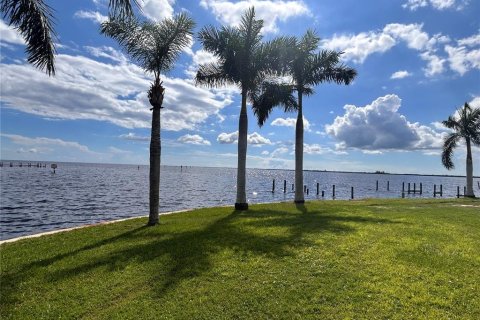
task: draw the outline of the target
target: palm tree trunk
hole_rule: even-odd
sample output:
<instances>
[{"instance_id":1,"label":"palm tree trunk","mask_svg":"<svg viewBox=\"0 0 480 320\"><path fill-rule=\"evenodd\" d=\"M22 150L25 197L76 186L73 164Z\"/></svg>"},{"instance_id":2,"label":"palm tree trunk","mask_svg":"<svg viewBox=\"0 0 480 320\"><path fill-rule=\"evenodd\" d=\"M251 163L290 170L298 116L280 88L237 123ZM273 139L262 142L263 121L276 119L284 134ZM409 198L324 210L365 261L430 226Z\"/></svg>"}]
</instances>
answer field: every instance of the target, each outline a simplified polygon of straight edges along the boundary
<instances>
[{"instance_id":1,"label":"palm tree trunk","mask_svg":"<svg viewBox=\"0 0 480 320\"><path fill-rule=\"evenodd\" d=\"M151 226L158 224L159 218L159 200L160 178L161 150L161 146L160 131L161 127L160 122L160 112L162 107L164 94L164 89L158 78L156 80L149 90L149 98L150 102L153 107L150 149L150 172L149 181L150 185L149 194L149 216L148 225Z\"/></svg>"},{"instance_id":2,"label":"palm tree trunk","mask_svg":"<svg viewBox=\"0 0 480 320\"><path fill-rule=\"evenodd\" d=\"M247 95L245 90L242 90L242 101L240 114L239 119L238 153L237 176L237 193L235 207L236 210L248 210L248 204L246 198L246 165L247 145L248 123L246 104Z\"/></svg>"},{"instance_id":3,"label":"palm tree trunk","mask_svg":"<svg viewBox=\"0 0 480 320\"><path fill-rule=\"evenodd\" d=\"M302 99L302 94L300 90L298 93L298 112L296 124L295 141L295 196L294 203L304 203L303 177L303 152L304 130L303 120Z\"/></svg>"},{"instance_id":4,"label":"palm tree trunk","mask_svg":"<svg viewBox=\"0 0 480 320\"><path fill-rule=\"evenodd\" d=\"M466 169L466 180L467 178L466 195L464 196L471 197L475 197L473 190L473 165L471 149L471 142L469 138L466 139L467 148Z\"/></svg>"}]
</instances>

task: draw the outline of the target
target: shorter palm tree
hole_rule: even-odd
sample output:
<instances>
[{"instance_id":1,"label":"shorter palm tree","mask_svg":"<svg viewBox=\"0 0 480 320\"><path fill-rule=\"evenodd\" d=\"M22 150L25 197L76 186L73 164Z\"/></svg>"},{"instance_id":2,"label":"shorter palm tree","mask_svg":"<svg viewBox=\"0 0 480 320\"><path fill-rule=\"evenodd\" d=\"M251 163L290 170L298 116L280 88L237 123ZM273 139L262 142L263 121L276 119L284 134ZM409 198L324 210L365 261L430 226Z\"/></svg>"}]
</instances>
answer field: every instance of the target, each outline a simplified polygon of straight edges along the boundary
<instances>
[{"instance_id":1,"label":"shorter palm tree","mask_svg":"<svg viewBox=\"0 0 480 320\"><path fill-rule=\"evenodd\" d=\"M452 159L453 152L460 140L464 139L467 147L466 168L466 177L467 183L465 196L470 197L475 197L473 190L473 163L472 158L471 145L480 146L480 109L472 109L468 103L465 103L464 107L458 110L458 118L451 116L445 121L442 122L445 127L454 130L446 136L443 146L442 159L442 164L449 170L455 168Z\"/></svg>"},{"instance_id":2,"label":"shorter palm tree","mask_svg":"<svg viewBox=\"0 0 480 320\"><path fill-rule=\"evenodd\" d=\"M161 74L172 69L181 52L188 46L193 35L194 21L183 12L171 19L166 19L160 22L145 22L141 23L135 19L118 19L112 18L101 25L101 33L117 40L130 57L142 67L144 71L153 74L154 80L148 92L149 101L152 107L152 122L150 152L150 191L149 202L150 206L148 226L158 224L159 216L159 198L161 147L160 134L160 112L163 102L165 89L161 80Z\"/></svg>"}]
</instances>

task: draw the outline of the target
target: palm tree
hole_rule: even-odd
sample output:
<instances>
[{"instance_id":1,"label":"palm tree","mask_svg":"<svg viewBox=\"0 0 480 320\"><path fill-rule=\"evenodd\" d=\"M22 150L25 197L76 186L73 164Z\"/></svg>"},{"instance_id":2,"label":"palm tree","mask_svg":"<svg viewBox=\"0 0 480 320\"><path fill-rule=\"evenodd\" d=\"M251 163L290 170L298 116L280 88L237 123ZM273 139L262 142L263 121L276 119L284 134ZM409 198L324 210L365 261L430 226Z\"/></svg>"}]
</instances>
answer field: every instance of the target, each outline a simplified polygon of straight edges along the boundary
<instances>
[{"instance_id":1,"label":"palm tree","mask_svg":"<svg viewBox=\"0 0 480 320\"><path fill-rule=\"evenodd\" d=\"M278 38L268 42L262 42L261 30L263 26L263 20L256 20L253 6L245 12L238 27L226 27L216 28L212 26L204 27L199 34L199 38L205 49L214 54L218 61L213 63L200 65L196 77L196 83L212 87L219 87L229 83L237 85L241 92L241 107L239 119L238 155L237 178L237 191L235 209L240 210L248 210L246 195L246 164L248 124L247 111L247 99L253 101L258 95L258 89L269 76L279 72L282 61L280 56L288 38Z\"/></svg>"},{"instance_id":2,"label":"palm tree","mask_svg":"<svg viewBox=\"0 0 480 320\"><path fill-rule=\"evenodd\" d=\"M480 109L472 109L468 103L465 103L464 107L457 111L458 113L458 118L451 116L445 121L442 122L444 126L455 131L448 134L444 140L442 156L442 164L449 170L455 168L452 159L453 152L460 140L464 139L467 147L466 168L466 177L467 183L465 196L470 197L475 197L473 190L473 167L471 147L472 142L475 146L480 146Z\"/></svg>"},{"instance_id":3,"label":"palm tree","mask_svg":"<svg viewBox=\"0 0 480 320\"><path fill-rule=\"evenodd\" d=\"M338 84L350 84L357 75L356 70L340 63L341 52L327 50L317 51L320 39L313 30L308 30L300 39L296 39L290 49L290 54L291 61L287 64L288 72L292 79L292 90L297 91L297 116L295 138L295 203L304 203L303 180L303 147L304 135L303 112L303 95L311 95L314 93L313 86L326 82L334 82ZM262 125L267 119L269 112L268 110L258 111L259 125Z\"/></svg>"},{"instance_id":4,"label":"palm tree","mask_svg":"<svg viewBox=\"0 0 480 320\"><path fill-rule=\"evenodd\" d=\"M172 69L176 60L185 47L189 45L195 23L190 17L183 13L157 23L149 22L140 22L133 18L127 19L112 18L101 25L101 33L115 39L131 58L143 68L145 72L153 74L154 80L148 92L149 101L152 107L152 123L150 149L150 191L149 200L150 208L148 225L158 224L159 216L160 158L161 154L160 127L160 111L162 107L165 89L161 80L161 74Z\"/></svg>"},{"instance_id":5,"label":"palm tree","mask_svg":"<svg viewBox=\"0 0 480 320\"><path fill-rule=\"evenodd\" d=\"M55 75L55 55L56 51L54 43L54 39L56 35L53 27L54 23L53 9L42 0L1 0L0 5L0 10L3 14L3 18L7 20L8 25L15 27L24 39L26 43L26 50L28 62L40 69L45 71L48 75ZM139 4L137 0L110 0L109 4L110 8L110 15L124 18L133 16L132 2L138 6Z\"/></svg>"}]
</instances>

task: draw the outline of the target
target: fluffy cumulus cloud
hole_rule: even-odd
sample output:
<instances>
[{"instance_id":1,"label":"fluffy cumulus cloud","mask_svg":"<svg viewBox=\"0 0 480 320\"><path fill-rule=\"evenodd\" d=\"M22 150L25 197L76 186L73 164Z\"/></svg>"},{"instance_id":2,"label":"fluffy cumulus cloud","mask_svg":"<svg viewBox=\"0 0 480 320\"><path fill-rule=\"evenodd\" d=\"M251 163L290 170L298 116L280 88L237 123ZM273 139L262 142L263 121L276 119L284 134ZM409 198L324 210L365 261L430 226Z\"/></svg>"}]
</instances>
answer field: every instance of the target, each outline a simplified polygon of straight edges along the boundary
<instances>
[{"instance_id":1,"label":"fluffy cumulus cloud","mask_svg":"<svg viewBox=\"0 0 480 320\"><path fill-rule=\"evenodd\" d=\"M258 133L256 132L252 132L254 133L248 135L247 137L247 141L249 145L258 146L267 145L271 145L272 143L269 139L262 136ZM221 144L229 144L238 143L238 131L234 131L236 132L228 133L220 133L217 138L217 142Z\"/></svg>"},{"instance_id":2,"label":"fluffy cumulus cloud","mask_svg":"<svg viewBox=\"0 0 480 320\"><path fill-rule=\"evenodd\" d=\"M296 118L277 118L273 120L271 124L273 126L282 126L295 128L296 124ZM304 126L304 130L307 131L311 131L310 128L310 124L308 120L304 117L303 120Z\"/></svg>"},{"instance_id":3,"label":"fluffy cumulus cloud","mask_svg":"<svg viewBox=\"0 0 480 320\"><path fill-rule=\"evenodd\" d=\"M326 132L339 142L338 149L353 148L369 151L382 150L429 150L441 148L443 138L445 133L435 131L430 127L416 123L411 123L402 115L398 112L401 105L401 99L396 95L391 94L378 98L370 104L363 107L359 107L352 105L347 105L344 107L345 115L336 117L333 123L326 126Z\"/></svg>"},{"instance_id":4,"label":"fluffy cumulus cloud","mask_svg":"<svg viewBox=\"0 0 480 320\"><path fill-rule=\"evenodd\" d=\"M160 21L165 18L169 18L173 16L174 11L173 6L175 4L175 0L143 0L139 2L142 7L142 11L143 15L152 20L156 21Z\"/></svg>"},{"instance_id":5,"label":"fluffy cumulus cloud","mask_svg":"<svg viewBox=\"0 0 480 320\"><path fill-rule=\"evenodd\" d=\"M49 118L64 119L90 119L110 122L125 128L150 128L151 114L150 107L146 93L151 83L151 77L145 75L142 69L135 65L127 62L110 64L97 61L84 56L59 54L56 60L57 73L55 77L48 77L40 71L27 64L0 64L2 79L1 88L2 92L1 99L5 107ZM218 94L205 88L196 87L192 81L178 78L164 77L163 79L166 90L161 120L162 129L177 131L184 129L193 129L209 117L214 116L223 108L232 102L232 97L227 93ZM101 57L100 51L118 62L124 59L110 51L98 47L96 51L90 48L89 52ZM19 95L17 89L23 87L28 82L28 88Z\"/></svg>"},{"instance_id":6,"label":"fluffy cumulus cloud","mask_svg":"<svg viewBox=\"0 0 480 320\"><path fill-rule=\"evenodd\" d=\"M306 4L302 1L293 1L273 0L269 1L261 0L245 0L236 2L224 0L201 0L200 5L204 8L210 10L220 22L226 24L234 26L239 24L241 20L241 17L246 10L253 6L255 7L257 18L264 20L264 26L263 33L273 32L274 33L278 31L277 22L281 21L283 22L293 17L306 16L311 14Z\"/></svg>"},{"instance_id":7,"label":"fluffy cumulus cloud","mask_svg":"<svg viewBox=\"0 0 480 320\"><path fill-rule=\"evenodd\" d=\"M210 141L209 141L205 139L199 135L195 134L195 135L186 134L178 138L178 141L186 144L203 145L211 145Z\"/></svg>"},{"instance_id":8,"label":"fluffy cumulus cloud","mask_svg":"<svg viewBox=\"0 0 480 320\"><path fill-rule=\"evenodd\" d=\"M416 50L426 50L430 48L437 42L444 39L439 36L435 36L430 38L428 34L422 30L423 24L404 24L394 23L392 24L387 24L382 30L378 31L362 32L358 34L335 35L330 39L323 40L323 46L328 49L343 51L344 53L343 58L358 63L363 63L368 56L375 53L383 53L389 50L400 42L404 42L409 48Z\"/></svg>"},{"instance_id":9,"label":"fluffy cumulus cloud","mask_svg":"<svg viewBox=\"0 0 480 320\"><path fill-rule=\"evenodd\" d=\"M430 6L435 9L439 10L452 9L460 10L464 8L468 4L469 0L409 0L401 6L412 11L425 7Z\"/></svg>"},{"instance_id":10,"label":"fluffy cumulus cloud","mask_svg":"<svg viewBox=\"0 0 480 320\"><path fill-rule=\"evenodd\" d=\"M419 52L419 57L428 64L423 69L426 76L429 77L443 73L448 65L452 71L462 75L471 70L480 69L480 34L475 35L454 41L447 36L441 34L437 34L430 36L427 32L423 31L423 24L395 24L387 24L383 29L378 31L362 32L358 34L351 34L335 35L329 39L325 39L322 43L326 49L336 50L344 52L343 59L347 61L352 61L355 63L362 63L371 55L375 53L384 53L400 43L404 43L409 48Z\"/></svg>"},{"instance_id":11,"label":"fluffy cumulus cloud","mask_svg":"<svg viewBox=\"0 0 480 320\"><path fill-rule=\"evenodd\" d=\"M395 72L391 75L390 79L402 79L408 77L410 77L412 74L407 71L403 70Z\"/></svg>"}]
</instances>

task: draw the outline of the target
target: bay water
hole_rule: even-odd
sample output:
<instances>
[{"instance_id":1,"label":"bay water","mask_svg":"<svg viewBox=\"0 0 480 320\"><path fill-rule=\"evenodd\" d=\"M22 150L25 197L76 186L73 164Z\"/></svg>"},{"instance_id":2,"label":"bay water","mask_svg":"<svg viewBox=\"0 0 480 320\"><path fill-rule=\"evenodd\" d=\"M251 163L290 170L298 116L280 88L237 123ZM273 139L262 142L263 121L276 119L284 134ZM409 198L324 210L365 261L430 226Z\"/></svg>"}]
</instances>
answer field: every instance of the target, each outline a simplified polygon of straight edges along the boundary
<instances>
[{"instance_id":1,"label":"bay water","mask_svg":"<svg viewBox=\"0 0 480 320\"><path fill-rule=\"evenodd\" d=\"M36 167L37 161L29 168L24 161L22 167L18 166L19 162L13 161L13 168L6 161L0 170L0 239L6 239L53 230L125 218L148 215L149 166L106 164L59 163L54 174L49 162L46 167ZM304 171L304 182L310 194L304 196L306 200L332 200L335 184L335 199L350 199L353 186L355 199L370 198L401 198L403 182L406 188L410 182L412 190L414 182L418 191L421 182L423 194L406 194L405 197L433 197L434 184L443 186L443 197L456 197L458 185L463 193L465 177L406 175ZM220 168L173 166L161 166L160 212L207 207L233 205L236 194L236 168ZM292 185L294 181L294 170L285 170L247 169L247 197L249 203L292 201L294 196ZM480 179L476 178L474 184L476 195L480 194L478 186ZM275 192L272 192L272 183L275 178ZM319 183L319 195L315 194ZM287 187L284 193L284 179ZM376 191L377 180L379 187Z\"/></svg>"}]
</instances>

